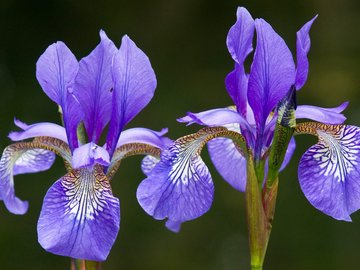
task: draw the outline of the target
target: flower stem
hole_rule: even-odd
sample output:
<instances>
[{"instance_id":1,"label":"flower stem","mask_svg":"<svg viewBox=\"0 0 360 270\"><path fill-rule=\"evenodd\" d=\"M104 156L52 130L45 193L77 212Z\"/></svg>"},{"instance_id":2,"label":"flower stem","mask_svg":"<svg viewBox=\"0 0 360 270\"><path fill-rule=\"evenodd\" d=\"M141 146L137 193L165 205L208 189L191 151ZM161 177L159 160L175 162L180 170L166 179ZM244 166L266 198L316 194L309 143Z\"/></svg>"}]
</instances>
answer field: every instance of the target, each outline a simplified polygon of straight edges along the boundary
<instances>
[{"instance_id":1,"label":"flower stem","mask_svg":"<svg viewBox=\"0 0 360 270\"><path fill-rule=\"evenodd\" d=\"M101 263L99 262L93 261L89 261L78 259L71 259L71 270L101 270Z\"/></svg>"},{"instance_id":2,"label":"flower stem","mask_svg":"<svg viewBox=\"0 0 360 270\"><path fill-rule=\"evenodd\" d=\"M249 156L247 166L247 172L246 201L246 210L248 226L249 240L249 244L251 259L251 270L261 270L263 265L264 260L272 226L272 222L275 209L275 205L277 194L277 179L270 188L264 188L264 191L258 184L257 173L256 173L253 159Z\"/></svg>"}]
</instances>

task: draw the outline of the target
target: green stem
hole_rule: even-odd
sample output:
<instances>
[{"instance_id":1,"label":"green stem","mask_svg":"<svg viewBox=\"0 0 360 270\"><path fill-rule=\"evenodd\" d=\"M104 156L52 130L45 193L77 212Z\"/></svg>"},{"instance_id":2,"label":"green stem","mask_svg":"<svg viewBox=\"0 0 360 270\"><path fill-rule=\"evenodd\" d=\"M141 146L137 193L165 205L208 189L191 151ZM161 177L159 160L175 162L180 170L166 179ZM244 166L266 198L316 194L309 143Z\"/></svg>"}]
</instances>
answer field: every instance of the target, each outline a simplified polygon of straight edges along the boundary
<instances>
[{"instance_id":1,"label":"green stem","mask_svg":"<svg viewBox=\"0 0 360 270\"><path fill-rule=\"evenodd\" d=\"M83 260L79 259L71 259L71 270L101 270L101 264L100 262Z\"/></svg>"},{"instance_id":2,"label":"green stem","mask_svg":"<svg viewBox=\"0 0 360 270\"><path fill-rule=\"evenodd\" d=\"M247 172L246 201L246 209L249 237L249 244L251 259L251 270L261 270L263 265L264 260L272 226L273 215L274 215L278 183L276 180L270 189L266 188L262 191L261 185L259 188L256 170L252 157L248 157Z\"/></svg>"}]
</instances>

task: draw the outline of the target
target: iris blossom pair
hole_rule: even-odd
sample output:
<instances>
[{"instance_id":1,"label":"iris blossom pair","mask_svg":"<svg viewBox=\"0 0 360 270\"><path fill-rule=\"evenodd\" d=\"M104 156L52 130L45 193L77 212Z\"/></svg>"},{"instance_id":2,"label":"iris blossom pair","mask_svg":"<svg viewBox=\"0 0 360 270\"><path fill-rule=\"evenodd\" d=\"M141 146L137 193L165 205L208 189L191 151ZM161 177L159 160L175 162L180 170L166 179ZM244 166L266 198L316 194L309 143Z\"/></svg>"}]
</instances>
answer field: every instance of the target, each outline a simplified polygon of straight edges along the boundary
<instances>
[{"instance_id":1,"label":"iris blossom pair","mask_svg":"<svg viewBox=\"0 0 360 270\"><path fill-rule=\"evenodd\" d=\"M102 30L100 44L86 57L79 62L63 42L58 42L51 45L38 60L36 68L36 76L43 90L50 99L58 104L62 112L64 127L51 123L41 123L27 125L15 119L15 123L22 131L9 133L10 140L17 141L35 138L30 142L20 142L12 144L4 150L0 163L0 195L8 210L15 214L24 214L28 208L28 203L17 198L14 193L13 175L37 172L47 170L52 166L56 153L64 159L67 173L52 185L45 196L38 224L38 239L43 248L55 254L81 259L100 261L105 260L116 238L120 223L120 206L118 198L114 197L110 185L110 180L118 168L122 159L135 154L149 154L158 158L161 149L169 143L169 139L162 136L166 131L157 132L143 128L134 128L123 131L124 126L128 123L146 106L153 96L156 86L156 78L148 58L127 35L123 37L119 50ZM100 147L99 140L107 125L106 145ZM146 158L143 165L145 171L157 158Z\"/></svg>"},{"instance_id":2,"label":"iris blossom pair","mask_svg":"<svg viewBox=\"0 0 360 270\"><path fill-rule=\"evenodd\" d=\"M227 108L219 108L197 113L190 113L177 121L191 124L195 123L206 127L197 133L180 138L162 152L161 160L140 185L137 192L138 201L147 213L160 220L168 218L166 225L170 230L178 231L182 222L197 218L210 209L214 194L214 185L209 171L199 155L203 147L207 143L211 159L221 176L238 191L247 190L247 166L249 158L253 159L260 185L266 185L269 159L274 142L274 134L285 112L278 113L281 104L295 100L296 92L304 86L308 76L309 64L307 56L310 48L309 31L316 17L309 21L296 34L296 66L289 48L284 41L264 19L253 19L245 8L237 8L237 22L231 27L226 40L227 46L235 65L234 70L227 75L225 82L226 88L235 105ZM360 176L358 168L360 161L360 128L341 124L346 120L342 113L349 103L345 103L335 108L323 108L306 105L296 106L292 101L293 119L288 119L292 124L293 134L310 134L318 137L318 143L308 149L301 159L298 170L299 182L306 197L314 207L336 219L350 221L350 214L360 208ZM278 167L276 173L287 165L295 149L295 140L291 135L284 149L284 157ZM256 32L256 46L249 73L243 64L252 52L255 32ZM300 119L310 119L316 121L296 124L295 118Z\"/></svg>"}]
</instances>

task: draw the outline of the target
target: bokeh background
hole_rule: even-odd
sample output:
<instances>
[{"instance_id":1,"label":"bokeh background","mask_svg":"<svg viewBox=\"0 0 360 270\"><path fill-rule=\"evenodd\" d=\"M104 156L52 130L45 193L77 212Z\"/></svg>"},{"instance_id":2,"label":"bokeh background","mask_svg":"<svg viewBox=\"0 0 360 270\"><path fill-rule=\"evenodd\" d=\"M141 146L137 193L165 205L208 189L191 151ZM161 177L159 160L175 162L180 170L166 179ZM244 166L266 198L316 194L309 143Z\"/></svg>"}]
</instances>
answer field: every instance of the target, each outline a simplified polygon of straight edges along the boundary
<instances>
[{"instance_id":1,"label":"bokeh background","mask_svg":"<svg viewBox=\"0 0 360 270\"><path fill-rule=\"evenodd\" d=\"M87 55L99 42L98 30L103 28L118 46L123 35L128 34L149 57L157 75L158 85L155 96L149 105L130 125L159 129L169 127L169 137L176 138L195 131L200 127L186 127L174 120L188 111L196 111L230 105L231 101L224 88L224 77L234 67L225 44L226 33L234 21L237 6L246 6L254 17L264 17L283 37L294 53L296 31L316 14L320 14L311 31L310 72L308 82L298 95L298 103L334 107L347 100L352 101L346 112L348 123L360 126L360 2L356 0L237 1L233 0L219 1L200 0L106 1L22 1L0 0L0 150L10 143L7 133L15 128L13 122L14 116L28 123L47 121L60 123L56 107L42 91L35 78L35 63L47 46L58 40L64 41L79 59ZM116 242L103 269L158 269L187 270L249 269L249 256L245 216L244 195L234 190L223 181L210 162L207 162L216 185L215 198L212 209L201 218L184 224L181 233L175 234L166 230L162 222L153 220L138 205L135 195L137 186L144 177L139 168L141 157L134 157L124 161L112 184L114 194L121 199L121 228ZM353 214L353 223L336 221L313 208L302 194L297 178L297 165L301 154L316 140L305 136L297 139L298 149L290 165L281 175L278 201L273 230L265 263L265 270L294 269L359 269L360 231L360 213ZM61 161L57 160L54 167L47 172L16 177L16 191L18 196L31 202L27 215L19 216L9 214L2 203L0 206L0 269L69 269L69 259L46 253L37 242L36 226L43 198L48 188L65 172ZM203 156L206 162L210 160L205 150Z\"/></svg>"}]
</instances>

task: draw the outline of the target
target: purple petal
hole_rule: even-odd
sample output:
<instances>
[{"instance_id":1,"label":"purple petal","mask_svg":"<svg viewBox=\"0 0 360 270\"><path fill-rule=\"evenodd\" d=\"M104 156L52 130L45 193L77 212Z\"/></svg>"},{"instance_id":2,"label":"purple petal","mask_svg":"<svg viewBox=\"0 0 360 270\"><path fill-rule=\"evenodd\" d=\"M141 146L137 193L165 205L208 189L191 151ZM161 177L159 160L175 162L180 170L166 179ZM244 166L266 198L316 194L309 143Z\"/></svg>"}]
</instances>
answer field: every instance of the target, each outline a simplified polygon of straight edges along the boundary
<instances>
[{"instance_id":1,"label":"purple petal","mask_svg":"<svg viewBox=\"0 0 360 270\"><path fill-rule=\"evenodd\" d=\"M324 108L315 106L307 105L299 105L296 110L296 117L297 119L306 118L323 123L332 124L342 124L346 119L346 117L342 114L340 113L347 107L348 103L349 102L344 102L344 103L337 107L333 108Z\"/></svg>"},{"instance_id":2,"label":"purple petal","mask_svg":"<svg viewBox=\"0 0 360 270\"><path fill-rule=\"evenodd\" d=\"M168 132L168 131L167 127L158 132L150 129L144 128L132 128L130 129L124 130L120 135L119 139L117 143L116 148L126 144L133 143L143 143L151 145L157 147L161 149L164 148L172 142L171 140L162 136Z\"/></svg>"},{"instance_id":3,"label":"purple petal","mask_svg":"<svg viewBox=\"0 0 360 270\"><path fill-rule=\"evenodd\" d=\"M214 109L196 113L187 112L187 116L177 119L178 122L187 123L189 125L195 123L201 125L213 127L218 126L222 126L228 124L239 123L247 129L251 129L248 123L240 114L233 110L229 108L221 108L217 109Z\"/></svg>"},{"instance_id":4,"label":"purple petal","mask_svg":"<svg viewBox=\"0 0 360 270\"><path fill-rule=\"evenodd\" d=\"M319 142L307 150L300 160L298 175L301 187L306 197L313 206L328 215L339 220L351 221L350 214L354 212L360 208L360 172L358 168L360 164L360 128L352 126L344 126L341 125L333 127L329 131L318 130Z\"/></svg>"},{"instance_id":5,"label":"purple petal","mask_svg":"<svg viewBox=\"0 0 360 270\"><path fill-rule=\"evenodd\" d=\"M26 124L19 121L20 120L15 120L15 124L19 127L23 129L25 131L15 132L11 132L8 136L11 140L16 141L18 141L42 136L46 136L56 138L63 141L67 143L67 138L65 128L56 124L44 122L42 123L38 123L31 125L26 125Z\"/></svg>"},{"instance_id":6,"label":"purple petal","mask_svg":"<svg viewBox=\"0 0 360 270\"><path fill-rule=\"evenodd\" d=\"M89 140L97 143L100 136L106 124L109 122L111 114L113 85L111 71L111 66L113 57L117 51L116 47L110 39L106 36L105 32L101 30L100 33L101 41L97 47L86 57L81 60L79 64L79 71L76 78L74 94L78 100L84 112L84 123Z\"/></svg>"},{"instance_id":7,"label":"purple petal","mask_svg":"<svg viewBox=\"0 0 360 270\"><path fill-rule=\"evenodd\" d=\"M307 79L309 66L307 55L310 49L311 43L309 33L311 27L314 21L317 17L316 15L315 17L304 25L297 33L296 47L297 53L297 64L295 84L296 89L298 90L303 87Z\"/></svg>"},{"instance_id":8,"label":"purple petal","mask_svg":"<svg viewBox=\"0 0 360 270\"><path fill-rule=\"evenodd\" d=\"M144 157L141 164L141 169L144 174L148 176L153 169L160 160L159 158L149 155L148 155Z\"/></svg>"},{"instance_id":9,"label":"purple petal","mask_svg":"<svg viewBox=\"0 0 360 270\"><path fill-rule=\"evenodd\" d=\"M296 147L296 142L293 136L290 141L286 152L285 155L283 162L281 166L280 171L284 170L289 163L295 151Z\"/></svg>"},{"instance_id":10,"label":"purple petal","mask_svg":"<svg viewBox=\"0 0 360 270\"><path fill-rule=\"evenodd\" d=\"M28 207L28 202L21 200L15 196L14 183L13 176L17 174L30 173L43 171L49 169L52 165L55 159L55 155L49 151L41 149L31 149L25 148L23 144L14 144L5 148L0 161L0 197L4 202L9 211L14 214L26 214Z\"/></svg>"},{"instance_id":11,"label":"purple petal","mask_svg":"<svg viewBox=\"0 0 360 270\"><path fill-rule=\"evenodd\" d=\"M236 105L238 110L244 117L246 116L247 98L247 85L248 79L245 73L243 62L244 62L246 58L253 49L252 44L254 33L254 20L246 9L240 6L237 10L237 21L230 29L226 41L229 52L236 63L234 71L228 74L225 81L226 87L230 96Z\"/></svg>"},{"instance_id":12,"label":"purple petal","mask_svg":"<svg viewBox=\"0 0 360 270\"><path fill-rule=\"evenodd\" d=\"M226 42L229 52L236 63L242 65L247 56L253 51L252 44L254 33L254 21L249 12L243 7L239 7L237 10L237 20L235 24L231 27L228 33Z\"/></svg>"},{"instance_id":13,"label":"purple petal","mask_svg":"<svg viewBox=\"0 0 360 270\"><path fill-rule=\"evenodd\" d=\"M240 191L244 192L246 187L246 160L242 154L238 150L231 139L221 138L217 138L208 142L208 146L210 157L217 170L220 174L231 186ZM240 132L239 126L232 125L234 126L225 126L230 130Z\"/></svg>"},{"instance_id":14,"label":"purple petal","mask_svg":"<svg viewBox=\"0 0 360 270\"><path fill-rule=\"evenodd\" d=\"M249 104L253 110L256 121L261 130L263 128L269 114L280 100L289 90L294 83L295 70L293 58L289 49L283 40L272 28L268 23L261 19L255 19L255 25L257 33L257 44L249 78L248 95Z\"/></svg>"},{"instance_id":15,"label":"purple petal","mask_svg":"<svg viewBox=\"0 0 360 270\"><path fill-rule=\"evenodd\" d=\"M36 65L36 76L42 88L47 95L62 108L62 112L70 148L73 149L78 145L76 134L76 130L81 114L71 93L73 92L73 84L78 71L78 63L75 57L63 42L58 42L49 46L46 50L40 57Z\"/></svg>"},{"instance_id":16,"label":"purple petal","mask_svg":"<svg viewBox=\"0 0 360 270\"><path fill-rule=\"evenodd\" d=\"M242 116L246 118L247 112L247 100L248 80L248 76L245 72L244 67L237 64L235 64L235 69L226 76L225 82L226 88L235 105L236 105L237 109Z\"/></svg>"},{"instance_id":17,"label":"purple petal","mask_svg":"<svg viewBox=\"0 0 360 270\"><path fill-rule=\"evenodd\" d=\"M161 160L154 168L146 179L142 181L137 190L137 198L140 204L145 211L156 219L164 219L167 217L171 222L180 223L197 218L208 211L213 200L214 188L210 173L198 153L202 143L202 139L198 139L188 142L182 142L176 141L172 147L170 147L162 152Z\"/></svg>"},{"instance_id":18,"label":"purple petal","mask_svg":"<svg viewBox=\"0 0 360 270\"><path fill-rule=\"evenodd\" d=\"M165 225L167 229L171 230L173 232L177 233L179 232L181 228L181 224L183 223L179 222L173 221L169 219L167 220Z\"/></svg>"},{"instance_id":19,"label":"purple petal","mask_svg":"<svg viewBox=\"0 0 360 270\"><path fill-rule=\"evenodd\" d=\"M61 178L49 189L45 197L38 223L38 238L39 242L44 249L58 255L81 259L99 261L104 261L107 257L119 231L120 219L120 209L119 200L112 195L111 188L108 180L100 167L94 167L95 170L81 169L72 171Z\"/></svg>"},{"instance_id":20,"label":"purple petal","mask_svg":"<svg viewBox=\"0 0 360 270\"><path fill-rule=\"evenodd\" d=\"M148 58L135 44L128 36L123 36L122 43L120 49L117 54L115 54L113 61L112 73L114 82L114 87L112 113L107 140L107 146L111 156L114 151L121 131L126 124L131 120L149 103L153 96L156 86L156 77Z\"/></svg>"},{"instance_id":21,"label":"purple petal","mask_svg":"<svg viewBox=\"0 0 360 270\"><path fill-rule=\"evenodd\" d=\"M99 146L92 142L81 146L75 149L73 153L72 163L72 167L76 169L78 168L87 167L91 167L95 165L96 164L100 164L106 166L110 165L110 160L108 152L103 148Z\"/></svg>"}]
</instances>

